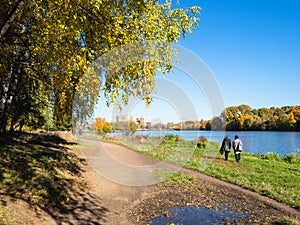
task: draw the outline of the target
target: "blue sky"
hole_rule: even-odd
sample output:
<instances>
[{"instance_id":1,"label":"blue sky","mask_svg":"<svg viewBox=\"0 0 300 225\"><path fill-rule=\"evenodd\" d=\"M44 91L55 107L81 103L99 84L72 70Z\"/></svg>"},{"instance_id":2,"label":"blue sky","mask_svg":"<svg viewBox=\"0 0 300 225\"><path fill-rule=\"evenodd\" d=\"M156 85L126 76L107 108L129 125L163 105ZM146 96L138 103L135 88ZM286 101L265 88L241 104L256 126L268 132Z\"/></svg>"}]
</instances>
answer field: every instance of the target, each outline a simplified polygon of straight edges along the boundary
<instances>
[{"instance_id":1,"label":"blue sky","mask_svg":"<svg viewBox=\"0 0 300 225\"><path fill-rule=\"evenodd\" d=\"M206 1L188 1L194 3L198 2L202 9L199 26L195 33L187 37L181 44L197 53L208 65L214 73L223 93L226 106L245 103L255 108L260 107L282 106L287 105L295 105L299 104L300 89L299 87L300 63L300 1L295 0L208 0Z\"/></svg>"},{"instance_id":2,"label":"blue sky","mask_svg":"<svg viewBox=\"0 0 300 225\"><path fill-rule=\"evenodd\" d=\"M189 35L184 40L180 40L179 44L188 49L200 57L213 73L222 93L225 106L245 104L249 105L253 108L292 105L299 105L300 90L299 86L300 66L300 1L296 0L216 0L186 1L182 0L179 6L184 8L190 6L197 5L201 7L201 12L199 25L193 34ZM130 113L137 117L144 116L148 121L160 119L164 122L169 121L177 122L182 116L177 113L175 108L162 99L155 99L153 104L147 111L143 104L136 104ZM191 98L197 112L197 118L184 118L188 119L209 119L213 116L204 93L193 93L196 89L191 82L183 83L180 77L180 71L175 71L167 77L180 85ZM110 110L105 109L102 102L96 111L95 117L105 117L111 121L114 116Z\"/></svg>"}]
</instances>

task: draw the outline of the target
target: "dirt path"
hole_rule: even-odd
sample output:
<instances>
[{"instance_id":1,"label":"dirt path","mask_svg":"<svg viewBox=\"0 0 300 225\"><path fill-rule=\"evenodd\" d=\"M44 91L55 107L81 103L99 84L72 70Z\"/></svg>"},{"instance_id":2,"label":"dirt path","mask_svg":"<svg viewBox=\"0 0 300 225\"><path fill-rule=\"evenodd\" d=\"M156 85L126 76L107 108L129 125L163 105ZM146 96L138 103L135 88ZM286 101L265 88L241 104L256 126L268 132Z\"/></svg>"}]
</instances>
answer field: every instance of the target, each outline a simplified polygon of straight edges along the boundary
<instances>
[{"instance_id":1,"label":"dirt path","mask_svg":"<svg viewBox=\"0 0 300 225\"><path fill-rule=\"evenodd\" d=\"M105 143L93 140L81 140L83 144L80 148L80 152L87 161L88 167L85 173L85 177L91 186L90 194L97 196L101 199L102 207L106 207L107 211L101 224L132 224L132 218L129 218L130 212L134 207L143 202L144 199L155 198L156 193L160 193L159 187L155 185L158 181L155 172L156 168L168 168L176 171L181 169L165 163L162 163L142 155L125 147L109 143ZM273 214L285 215L299 221L300 219L300 212L286 205L245 189L193 171L182 169L181 172L196 177L202 182L208 183L214 190L226 189L230 193L239 193L240 196L247 196L251 199L255 199L265 206L270 211L270 215Z\"/></svg>"},{"instance_id":2,"label":"dirt path","mask_svg":"<svg viewBox=\"0 0 300 225\"><path fill-rule=\"evenodd\" d=\"M113 159L129 165L137 166L152 165L153 160L142 156L124 147L108 143L100 143L99 141L81 140L88 146L81 147L80 152L87 161L89 169L86 170L85 176L86 180L91 184L91 192L92 194L100 197L102 204L107 210L103 224L128 224L127 211L132 206L133 202L147 195L147 193L152 192L157 188L153 186L132 186L121 184L127 179L121 179L135 174L126 174L117 166L122 167L122 164L112 163ZM106 152L114 158L108 161ZM120 177L114 172L118 172L122 173ZM113 172L111 176L109 176L109 171ZM118 182L118 177L121 180ZM112 179L116 178L116 180Z\"/></svg>"}]
</instances>

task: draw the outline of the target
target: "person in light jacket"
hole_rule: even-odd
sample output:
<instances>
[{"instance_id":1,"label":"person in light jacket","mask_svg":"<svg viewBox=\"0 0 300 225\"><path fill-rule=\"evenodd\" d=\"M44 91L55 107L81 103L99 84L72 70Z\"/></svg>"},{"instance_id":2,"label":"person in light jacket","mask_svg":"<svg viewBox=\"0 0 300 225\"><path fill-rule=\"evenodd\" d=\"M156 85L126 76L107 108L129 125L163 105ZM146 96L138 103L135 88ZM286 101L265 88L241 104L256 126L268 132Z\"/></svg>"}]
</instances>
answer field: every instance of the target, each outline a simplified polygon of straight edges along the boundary
<instances>
[{"instance_id":1,"label":"person in light jacket","mask_svg":"<svg viewBox=\"0 0 300 225\"><path fill-rule=\"evenodd\" d=\"M232 143L232 146L234 151L236 162L240 162L241 158L241 155L240 157L242 150L243 152L243 144L241 140L239 139L238 135L235 135L235 137Z\"/></svg>"}]
</instances>

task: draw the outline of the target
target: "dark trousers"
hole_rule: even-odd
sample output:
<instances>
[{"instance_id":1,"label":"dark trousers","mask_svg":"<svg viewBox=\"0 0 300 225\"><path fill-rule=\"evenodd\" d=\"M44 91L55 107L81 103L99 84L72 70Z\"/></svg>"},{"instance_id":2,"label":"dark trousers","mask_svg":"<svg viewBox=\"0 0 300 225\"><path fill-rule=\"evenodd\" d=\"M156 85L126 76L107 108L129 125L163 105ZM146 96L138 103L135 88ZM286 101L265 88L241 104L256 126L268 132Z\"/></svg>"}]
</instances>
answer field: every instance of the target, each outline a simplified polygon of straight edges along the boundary
<instances>
[{"instance_id":1,"label":"dark trousers","mask_svg":"<svg viewBox=\"0 0 300 225\"><path fill-rule=\"evenodd\" d=\"M230 151L225 151L225 160L228 160L229 152Z\"/></svg>"},{"instance_id":2,"label":"dark trousers","mask_svg":"<svg viewBox=\"0 0 300 225\"><path fill-rule=\"evenodd\" d=\"M235 158L238 163L240 161L240 157L241 153L237 154L235 152Z\"/></svg>"}]
</instances>

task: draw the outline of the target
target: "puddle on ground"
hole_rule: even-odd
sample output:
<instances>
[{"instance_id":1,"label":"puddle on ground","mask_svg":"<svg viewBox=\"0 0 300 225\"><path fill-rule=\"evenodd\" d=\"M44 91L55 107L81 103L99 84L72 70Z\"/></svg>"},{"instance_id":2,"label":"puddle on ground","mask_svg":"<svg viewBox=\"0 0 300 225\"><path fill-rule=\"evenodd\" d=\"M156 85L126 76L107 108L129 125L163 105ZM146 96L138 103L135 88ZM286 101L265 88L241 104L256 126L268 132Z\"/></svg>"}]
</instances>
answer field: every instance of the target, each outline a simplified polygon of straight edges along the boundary
<instances>
[{"instance_id":1,"label":"puddle on ground","mask_svg":"<svg viewBox=\"0 0 300 225\"><path fill-rule=\"evenodd\" d=\"M188 224L198 225L196 224L224 224L224 222L233 222L238 220L242 218L250 218L251 214L229 210L225 207L221 210L209 209L204 207L190 206L179 208L171 208L168 213L168 216L164 215L154 218L150 220L152 224L159 225L165 225L169 223L189 225Z\"/></svg>"}]
</instances>

